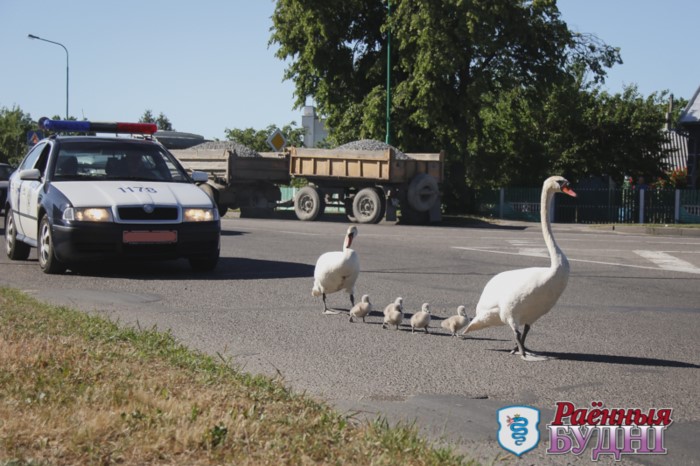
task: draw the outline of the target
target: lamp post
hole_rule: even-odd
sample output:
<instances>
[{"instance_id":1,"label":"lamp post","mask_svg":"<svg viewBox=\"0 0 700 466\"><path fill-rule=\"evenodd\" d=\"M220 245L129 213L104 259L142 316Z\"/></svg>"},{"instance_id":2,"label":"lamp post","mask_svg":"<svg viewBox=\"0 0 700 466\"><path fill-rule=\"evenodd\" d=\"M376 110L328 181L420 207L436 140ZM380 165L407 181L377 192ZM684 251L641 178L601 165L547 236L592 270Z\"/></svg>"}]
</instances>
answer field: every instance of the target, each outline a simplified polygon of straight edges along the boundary
<instances>
[{"instance_id":1,"label":"lamp post","mask_svg":"<svg viewBox=\"0 0 700 466\"><path fill-rule=\"evenodd\" d=\"M385 140L386 144L390 144L390 121L391 99L391 28L390 24L391 16L391 0L387 0L387 21L389 24L387 31L387 79L386 86L387 90L386 107L386 138Z\"/></svg>"},{"instance_id":2,"label":"lamp post","mask_svg":"<svg viewBox=\"0 0 700 466\"><path fill-rule=\"evenodd\" d=\"M66 119L70 118L69 117L69 56L67 48L61 43L42 38L32 34L28 34L28 38L33 39L39 40L58 45L63 48L66 53Z\"/></svg>"}]
</instances>

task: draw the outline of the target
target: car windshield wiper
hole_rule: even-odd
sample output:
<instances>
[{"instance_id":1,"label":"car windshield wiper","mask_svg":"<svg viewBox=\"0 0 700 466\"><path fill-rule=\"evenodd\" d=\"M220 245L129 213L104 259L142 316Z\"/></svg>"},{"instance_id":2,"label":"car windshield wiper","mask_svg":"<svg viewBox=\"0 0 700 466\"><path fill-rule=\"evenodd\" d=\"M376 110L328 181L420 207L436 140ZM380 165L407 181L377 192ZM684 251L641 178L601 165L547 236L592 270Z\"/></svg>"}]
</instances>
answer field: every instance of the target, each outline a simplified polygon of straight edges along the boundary
<instances>
[{"instance_id":1,"label":"car windshield wiper","mask_svg":"<svg viewBox=\"0 0 700 466\"><path fill-rule=\"evenodd\" d=\"M82 175L78 174L72 175L60 174L62 175L55 175L54 177L54 181L78 180L82 180L91 179L94 177L90 176Z\"/></svg>"},{"instance_id":2,"label":"car windshield wiper","mask_svg":"<svg viewBox=\"0 0 700 466\"><path fill-rule=\"evenodd\" d=\"M163 181L153 177L133 176L128 176L123 178L124 179L128 180L141 181Z\"/></svg>"}]
</instances>

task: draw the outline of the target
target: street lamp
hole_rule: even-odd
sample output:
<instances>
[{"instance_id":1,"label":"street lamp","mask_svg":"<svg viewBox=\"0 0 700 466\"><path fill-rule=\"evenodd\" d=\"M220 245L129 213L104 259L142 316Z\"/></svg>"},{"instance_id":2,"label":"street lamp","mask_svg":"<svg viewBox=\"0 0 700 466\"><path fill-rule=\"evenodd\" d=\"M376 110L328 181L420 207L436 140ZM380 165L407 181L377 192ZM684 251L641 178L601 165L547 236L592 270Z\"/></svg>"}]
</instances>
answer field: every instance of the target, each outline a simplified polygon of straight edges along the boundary
<instances>
[{"instance_id":1,"label":"street lamp","mask_svg":"<svg viewBox=\"0 0 700 466\"><path fill-rule=\"evenodd\" d=\"M386 144L390 144L390 121L391 99L391 27L390 23L391 19L391 0L387 0L387 20L388 24L387 35L387 77L386 86L387 90L386 107L386 138L385 140Z\"/></svg>"},{"instance_id":2,"label":"street lamp","mask_svg":"<svg viewBox=\"0 0 700 466\"><path fill-rule=\"evenodd\" d=\"M42 38L32 34L28 34L28 38L33 39L39 40L58 45L64 49L66 53L66 119L70 118L69 117L69 56L67 48L63 44L53 41Z\"/></svg>"}]
</instances>

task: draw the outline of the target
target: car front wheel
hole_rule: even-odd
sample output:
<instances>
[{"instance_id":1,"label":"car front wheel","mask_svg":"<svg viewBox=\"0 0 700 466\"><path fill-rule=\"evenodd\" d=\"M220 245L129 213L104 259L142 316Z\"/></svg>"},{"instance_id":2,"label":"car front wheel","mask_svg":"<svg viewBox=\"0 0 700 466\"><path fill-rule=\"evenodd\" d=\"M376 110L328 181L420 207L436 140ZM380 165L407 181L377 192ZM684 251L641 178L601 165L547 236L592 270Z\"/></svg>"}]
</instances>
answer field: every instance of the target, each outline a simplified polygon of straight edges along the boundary
<instances>
[{"instance_id":1,"label":"car front wheel","mask_svg":"<svg viewBox=\"0 0 700 466\"><path fill-rule=\"evenodd\" d=\"M17 240L17 232L14 218L14 214L11 209L7 209L5 216L5 243L7 256L12 260L26 260L30 253L30 246Z\"/></svg>"},{"instance_id":2,"label":"car front wheel","mask_svg":"<svg viewBox=\"0 0 700 466\"><path fill-rule=\"evenodd\" d=\"M57 259L55 254L53 238L50 220L47 215L44 215L40 223L38 247L38 256L39 264L43 272L49 274L58 274L64 272L66 269L66 265Z\"/></svg>"}]
</instances>

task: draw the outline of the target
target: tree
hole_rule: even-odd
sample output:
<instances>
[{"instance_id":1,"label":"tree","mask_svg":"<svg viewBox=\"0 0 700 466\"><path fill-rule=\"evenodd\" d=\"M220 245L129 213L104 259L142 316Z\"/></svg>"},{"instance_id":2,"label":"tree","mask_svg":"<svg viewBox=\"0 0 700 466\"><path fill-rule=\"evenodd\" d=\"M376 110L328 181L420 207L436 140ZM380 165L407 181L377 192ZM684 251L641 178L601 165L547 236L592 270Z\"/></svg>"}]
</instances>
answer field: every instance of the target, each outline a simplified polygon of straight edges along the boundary
<instances>
[{"instance_id":1,"label":"tree","mask_svg":"<svg viewBox=\"0 0 700 466\"><path fill-rule=\"evenodd\" d=\"M15 166L19 163L27 151L27 133L36 127L29 114L25 113L17 106L14 106L10 109L3 107L0 108L0 162L8 163Z\"/></svg>"},{"instance_id":2,"label":"tree","mask_svg":"<svg viewBox=\"0 0 700 466\"><path fill-rule=\"evenodd\" d=\"M497 173L498 177L492 179L492 187L508 185L525 186L538 185L545 174L563 173L572 183L590 176L608 175L621 184L624 175L656 177L665 172L662 160L664 156L664 123L667 93L663 92L645 98L638 93L636 86L627 86L622 93L612 95L593 85L582 88L578 82L572 80L553 87L540 102L523 95L525 91L516 89L501 95L482 110L483 132L476 145L478 173Z\"/></svg>"},{"instance_id":3,"label":"tree","mask_svg":"<svg viewBox=\"0 0 700 466\"><path fill-rule=\"evenodd\" d=\"M155 123L160 131L174 131L173 127L171 123L167 117L161 112L157 118L154 117L152 111L150 109L146 109L139 122L144 123Z\"/></svg>"},{"instance_id":4,"label":"tree","mask_svg":"<svg viewBox=\"0 0 700 466\"><path fill-rule=\"evenodd\" d=\"M387 32L391 31L391 143L407 152L447 150L445 201L455 208L465 203L467 182L474 186L486 184L500 177L498 173L483 172L484 166L500 166L492 161L483 162L480 158L489 155L479 150L485 129L482 110L505 96L522 90L521 97L536 101L547 95L553 86L569 78L574 67L585 70L595 82L604 79L606 68L619 61L618 51L589 36L572 33L561 19L555 0L470 0L393 1L390 19L384 0L279 0L273 15L273 31L270 42L279 46L275 56L289 62L284 78L294 81L297 106L301 107L308 96L312 96L322 114L326 116L331 138L338 144L362 138L385 139Z\"/></svg>"},{"instance_id":5,"label":"tree","mask_svg":"<svg viewBox=\"0 0 700 466\"><path fill-rule=\"evenodd\" d=\"M270 125L264 130L256 130L252 128L242 129L226 129L225 133L228 140L234 141L252 149L258 152L268 152L272 150L267 143L267 139L276 129L276 125ZM287 146L299 146L303 145L303 138L305 133L305 129L300 127L296 127L296 123L292 122L280 129L287 140Z\"/></svg>"}]
</instances>

